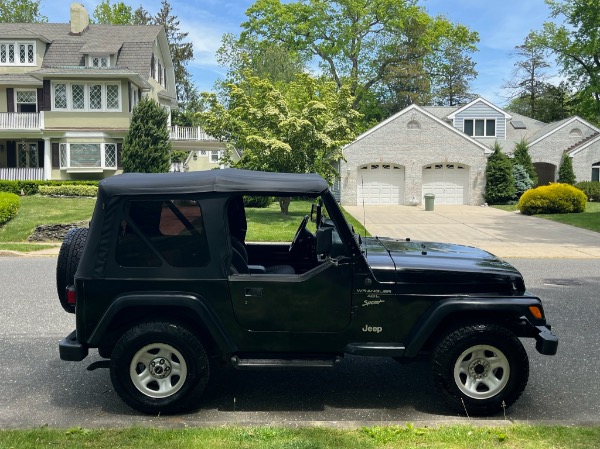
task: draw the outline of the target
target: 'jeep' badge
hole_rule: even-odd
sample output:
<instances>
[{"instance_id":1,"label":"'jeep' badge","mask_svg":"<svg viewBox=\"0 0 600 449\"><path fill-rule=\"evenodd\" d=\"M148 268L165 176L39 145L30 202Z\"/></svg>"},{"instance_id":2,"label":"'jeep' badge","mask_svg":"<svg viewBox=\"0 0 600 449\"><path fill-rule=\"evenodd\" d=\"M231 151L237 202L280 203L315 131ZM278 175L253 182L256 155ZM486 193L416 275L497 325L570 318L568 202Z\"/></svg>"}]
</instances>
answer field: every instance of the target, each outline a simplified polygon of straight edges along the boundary
<instances>
[{"instance_id":1,"label":"'jeep' badge","mask_svg":"<svg viewBox=\"0 0 600 449\"><path fill-rule=\"evenodd\" d=\"M383 329L382 327L376 327L365 325L362 329L363 332L370 332L377 333L381 333Z\"/></svg>"}]
</instances>

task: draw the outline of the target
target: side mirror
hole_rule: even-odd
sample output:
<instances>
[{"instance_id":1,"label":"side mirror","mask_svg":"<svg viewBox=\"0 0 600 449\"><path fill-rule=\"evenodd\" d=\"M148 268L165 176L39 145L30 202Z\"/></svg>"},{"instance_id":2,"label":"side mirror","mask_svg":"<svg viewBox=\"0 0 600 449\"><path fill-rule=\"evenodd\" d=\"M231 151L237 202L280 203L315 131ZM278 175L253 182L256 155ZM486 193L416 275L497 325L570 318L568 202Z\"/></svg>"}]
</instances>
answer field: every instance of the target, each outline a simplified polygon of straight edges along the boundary
<instances>
[{"instance_id":1,"label":"side mirror","mask_svg":"<svg viewBox=\"0 0 600 449\"><path fill-rule=\"evenodd\" d=\"M333 227L325 227L317 230L316 235L316 251L318 255L329 255L331 252L333 244Z\"/></svg>"}]
</instances>

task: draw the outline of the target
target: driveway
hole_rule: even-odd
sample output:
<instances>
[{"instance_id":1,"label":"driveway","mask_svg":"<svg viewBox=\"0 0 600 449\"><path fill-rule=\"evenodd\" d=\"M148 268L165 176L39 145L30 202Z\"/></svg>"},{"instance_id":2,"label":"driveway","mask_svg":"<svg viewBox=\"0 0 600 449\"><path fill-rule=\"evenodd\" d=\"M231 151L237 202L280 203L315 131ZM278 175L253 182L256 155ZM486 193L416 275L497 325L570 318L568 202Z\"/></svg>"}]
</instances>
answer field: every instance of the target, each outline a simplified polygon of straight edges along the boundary
<instances>
[{"instance_id":1,"label":"driveway","mask_svg":"<svg viewBox=\"0 0 600 449\"><path fill-rule=\"evenodd\" d=\"M508 212L490 207L436 205L433 211L426 211L421 207L387 205L383 206L368 206L344 206L345 210L366 226L371 235L375 235L414 240L451 242L482 248L502 258L600 258L600 234L590 231L530 216L525 216L515 212Z\"/></svg>"}]
</instances>

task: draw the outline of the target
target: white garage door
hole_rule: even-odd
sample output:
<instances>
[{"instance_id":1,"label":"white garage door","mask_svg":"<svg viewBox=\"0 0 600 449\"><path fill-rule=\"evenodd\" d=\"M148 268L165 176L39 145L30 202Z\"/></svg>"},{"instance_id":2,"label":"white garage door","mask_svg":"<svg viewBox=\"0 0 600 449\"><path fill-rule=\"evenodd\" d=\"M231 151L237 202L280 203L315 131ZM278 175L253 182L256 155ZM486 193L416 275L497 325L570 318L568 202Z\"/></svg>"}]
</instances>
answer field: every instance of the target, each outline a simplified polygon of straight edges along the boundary
<instances>
[{"instance_id":1,"label":"white garage door","mask_svg":"<svg viewBox=\"0 0 600 449\"><path fill-rule=\"evenodd\" d=\"M432 193L435 195L435 204L468 204L469 188L468 190L469 172L468 168L465 164L447 163L441 163L439 164L432 164L424 167L423 172L423 194Z\"/></svg>"},{"instance_id":2,"label":"white garage door","mask_svg":"<svg viewBox=\"0 0 600 449\"><path fill-rule=\"evenodd\" d=\"M358 188L358 204L376 204L403 204L404 196L404 167L393 164L374 163L359 167L357 180Z\"/></svg>"}]
</instances>

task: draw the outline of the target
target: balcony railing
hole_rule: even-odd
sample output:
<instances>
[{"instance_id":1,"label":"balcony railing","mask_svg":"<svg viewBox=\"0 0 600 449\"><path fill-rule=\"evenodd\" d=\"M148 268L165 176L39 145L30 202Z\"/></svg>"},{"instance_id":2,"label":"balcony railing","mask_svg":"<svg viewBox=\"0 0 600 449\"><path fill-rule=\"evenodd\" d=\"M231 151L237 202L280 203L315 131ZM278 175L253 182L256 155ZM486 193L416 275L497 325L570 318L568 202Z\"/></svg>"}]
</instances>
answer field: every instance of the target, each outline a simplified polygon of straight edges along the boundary
<instances>
[{"instance_id":1,"label":"balcony railing","mask_svg":"<svg viewBox=\"0 0 600 449\"><path fill-rule=\"evenodd\" d=\"M0 168L0 180L44 180L44 168Z\"/></svg>"},{"instance_id":2,"label":"balcony railing","mask_svg":"<svg viewBox=\"0 0 600 449\"><path fill-rule=\"evenodd\" d=\"M4 112L0 114L0 130L38 130L43 128L43 113L26 113Z\"/></svg>"},{"instance_id":3,"label":"balcony railing","mask_svg":"<svg viewBox=\"0 0 600 449\"><path fill-rule=\"evenodd\" d=\"M220 140L211 136L206 133L202 128L198 127L185 127L176 125L171 127L170 138L171 140L186 141L209 141L216 142Z\"/></svg>"}]
</instances>

